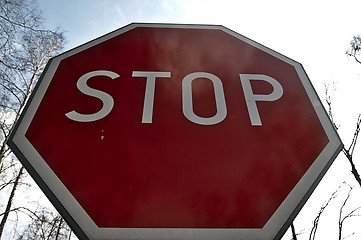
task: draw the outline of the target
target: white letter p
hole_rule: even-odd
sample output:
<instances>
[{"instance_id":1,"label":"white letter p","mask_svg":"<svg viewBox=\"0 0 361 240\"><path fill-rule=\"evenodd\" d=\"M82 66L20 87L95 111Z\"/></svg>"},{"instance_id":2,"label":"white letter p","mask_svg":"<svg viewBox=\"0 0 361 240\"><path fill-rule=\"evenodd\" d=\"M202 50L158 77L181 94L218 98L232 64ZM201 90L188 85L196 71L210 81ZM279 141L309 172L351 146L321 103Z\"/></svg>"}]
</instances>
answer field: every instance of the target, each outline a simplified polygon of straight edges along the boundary
<instances>
[{"instance_id":1,"label":"white letter p","mask_svg":"<svg viewBox=\"0 0 361 240\"><path fill-rule=\"evenodd\" d=\"M261 121L256 103L256 101L274 101L279 99L283 94L283 89L281 85L278 81L271 77L266 75L256 74L239 74L244 93L245 99L249 114L250 120L252 125L263 126ZM249 80L262 80L267 82L272 85L273 89L272 93L267 95L253 94L252 88Z\"/></svg>"}]
</instances>

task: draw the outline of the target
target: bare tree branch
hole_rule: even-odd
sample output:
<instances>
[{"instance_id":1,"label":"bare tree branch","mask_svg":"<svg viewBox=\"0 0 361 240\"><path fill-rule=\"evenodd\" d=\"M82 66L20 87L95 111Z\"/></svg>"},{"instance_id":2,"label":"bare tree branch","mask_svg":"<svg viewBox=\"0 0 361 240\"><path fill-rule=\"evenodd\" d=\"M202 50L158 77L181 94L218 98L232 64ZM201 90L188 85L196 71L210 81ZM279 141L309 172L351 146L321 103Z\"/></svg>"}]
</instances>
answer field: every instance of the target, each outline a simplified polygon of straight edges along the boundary
<instances>
[{"instance_id":1,"label":"bare tree branch","mask_svg":"<svg viewBox=\"0 0 361 240\"><path fill-rule=\"evenodd\" d=\"M13 187L9 197L2 219L0 223L0 240L3 233L6 221L7 221L11 208L13 201L14 201L15 193L18 187L18 184L24 172L24 167L21 167L21 168L13 185Z\"/></svg>"},{"instance_id":2,"label":"bare tree branch","mask_svg":"<svg viewBox=\"0 0 361 240\"><path fill-rule=\"evenodd\" d=\"M361 207L358 207L354 209L348 213L343 216L344 208L349 200L351 193L353 189L351 186L346 197L340 209L339 214L338 224L339 228L339 235L338 233L339 240L342 240L342 232L345 220L352 217L361 216L360 214L356 214L356 213Z\"/></svg>"},{"instance_id":3,"label":"bare tree branch","mask_svg":"<svg viewBox=\"0 0 361 240\"><path fill-rule=\"evenodd\" d=\"M292 238L292 240L297 240L297 236L296 232L293 221L291 224Z\"/></svg>"},{"instance_id":4,"label":"bare tree branch","mask_svg":"<svg viewBox=\"0 0 361 240\"><path fill-rule=\"evenodd\" d=\"M356 62L357 62L361 64L361 60L356 56L360 55L361 47L361 36L359 35L356 36L355 35L350 43L350 48L346 51L346 55L347 55L354 58Z\"/></svg>"},{"instance_id":5,"label":"bare tree branch","mask_svg":"<svg viewBox=\"0 0 361 240\"><path fill-rule=\"evenodd\" d=\"M351 166L351 172L353 175L355 179L361 187L361 178L359 173L353 160L353 155L354 151L357 141L360 130L361 120L361 115L360 113L356 122L356 126L353 137L351 143L347 149L345 145L344 144L342 151L348 160ZM332 92L330 92L329 85L325 85L325 100L328 106L328 113L333 124L337 130L338 130L337 124L336 126L333 116L332 111L331 105L332 106L333 95L335 91L335 86L332 90Z\"/></svg>"},{"instance_id":6,"label":"bare tree branch","mask_svg":"<svg viewBox=\"0 0 361 240\"><path fill-rule=\"evenodd\" d=\"M310 230L309 240L314 240L316 236L316 234L321 216L327 207L328 207L332 200L336 198L342 185L340 185L331 195L329 199L322 205L317 215L313 221L313 225L311 231Z\"/></svg>"},{"instance_id":7,"label":"bare tree branch","mask_svg":"<svg viewBox=\"0 0 361 240\"><path fill-rule=\"evenodd\" d=\"M350 155L354 155L353 154L356 144L357 140L360 130L361 118L361 114L359 114L358 119L356 125L356 127L353 138L348 150L350 154Z\"/></svg>"},{"instance_id":8,"label":"bare tree branch","mask_svg":"<svg viewBox=\"0 0 361 240\"><path fill-rule=\"evenodd\" d=\"M353 159L353 155L354 151L357 141L358 135L360 131L361 117L361 113L358 117L357 124L356 122L356 127L352 141L348 149L344 146L342 150L344 154L348 160L351 166L351 171L354 177L361 187L361 178L355 165Z\"/></svg>"},{"instance_id":9,"label":"bare tree branch","mask_svg":"<svg viewBox=\"0 0 361 240\"><path fill-rule=\"evenodd\" d=\"M335 123L332 112L332 103L335 91L336 91L336 85L334 81L332 84L332 89L330 85L331 84L324 84L325 92L325 99L328 109L328 114L336 130L338 130L338 126L335 125Z\"/></svg>"},{"instance_id":10,"label":"bare tree branch","mask_svg":"<svg viewBox=\"0 0 361 240\"><path fill-rule=\"evenodd\" d=\"M0 191L10 190L10 195L7 201L6 207L0 209L4 212L0 216L2 219L0 223L0 238L11 214L15 217L15 222L12 221L14 239L67 239L71 232L59 214L55 214L39 206L39 209L33 210L27 207L21 206L13 206L17 188L28 186L27 183L22 181L22 177L26 172L23 167L19 167L19 163L14 161L10 150L6 144L10 133L14 126L14 122L18 119L28 100L47 62L51 57L55 56L65 43L63 33L57 29L53 31L49 29L44 29L44 20L37 5L36 0L0 0L0 181ZM17 230L17 218L24 214L32 220L25 230Z\"/></svg>"}]
</instances>

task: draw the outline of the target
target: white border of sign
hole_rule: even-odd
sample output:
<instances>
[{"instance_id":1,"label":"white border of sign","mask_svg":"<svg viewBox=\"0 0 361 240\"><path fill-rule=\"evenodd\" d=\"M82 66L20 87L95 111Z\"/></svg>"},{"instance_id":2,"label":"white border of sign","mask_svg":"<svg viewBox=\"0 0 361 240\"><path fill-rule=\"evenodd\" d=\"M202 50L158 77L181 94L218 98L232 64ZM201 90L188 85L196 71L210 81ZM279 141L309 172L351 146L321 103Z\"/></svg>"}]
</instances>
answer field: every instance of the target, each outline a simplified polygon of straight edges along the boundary
<instances>
[{"instance_id":1,"label":"white border of sign","mask_svg":"<svg viewBox=\"0 0 361 240\"><path fill-rule=\"evenodd\" d=\"M55 57L48 64L31 98L17 123L8 143L23 164L57 209L62 215L80 239L96 239L100 240L123 239L152 239L156 240L169 239L178 239L182 240L195 239L238 239L280 239L309 197L342 148L342 143L305 72L301 64L222 26L212 25L153 24L133 23ZM38 153L25 136L27 130L61 60L101 43L137 27L177 28L198 29L217 29L233 36L294 66L299 76L326 133L330 141L305 174L272 216L262 229L195 229L173 228L99 228L93 221Z\"/></svg>"}]
</instances>

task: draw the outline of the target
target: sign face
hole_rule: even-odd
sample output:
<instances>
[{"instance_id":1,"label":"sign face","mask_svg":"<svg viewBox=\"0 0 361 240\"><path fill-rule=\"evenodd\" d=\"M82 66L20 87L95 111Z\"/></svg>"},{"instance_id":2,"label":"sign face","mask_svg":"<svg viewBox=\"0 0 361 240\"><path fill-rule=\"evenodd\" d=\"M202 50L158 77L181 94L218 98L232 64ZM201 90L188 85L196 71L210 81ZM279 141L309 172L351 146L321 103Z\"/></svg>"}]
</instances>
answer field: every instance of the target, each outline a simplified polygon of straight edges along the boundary
<instances>
[{"instance_id":1,"label":"sign face","mask_svg":"<svg viewBox=\"0 0 361 240\"><path fill-rule=\"evenodd\" d=\"M282 236L341 149L342 144L308 78L300 64L276 52L221 26L154 24L131 24L120 29L53 58L48 64L36 89L12 135L9 144L50 199L81 239L276 239Z\"/></svg>"}]
</instances>

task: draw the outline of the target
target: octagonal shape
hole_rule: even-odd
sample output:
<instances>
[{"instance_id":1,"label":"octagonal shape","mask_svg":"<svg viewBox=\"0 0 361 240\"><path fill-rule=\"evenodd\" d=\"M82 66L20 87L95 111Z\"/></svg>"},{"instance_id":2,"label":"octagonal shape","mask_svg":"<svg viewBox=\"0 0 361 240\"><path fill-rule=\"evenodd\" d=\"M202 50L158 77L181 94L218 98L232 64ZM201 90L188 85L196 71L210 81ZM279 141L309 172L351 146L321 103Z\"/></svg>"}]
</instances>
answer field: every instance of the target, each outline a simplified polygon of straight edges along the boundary
<instances>
[{"instance_id":1,"label":"octagonal shape","mask_svg":"<svg viewBox=\"0 0 361 240\"><path fill-rule=\"evenodd\" d=\"M156 24L131 24L60 55L50 61L10 139L9 144L50 199L81 239L276 239L281 237L341 149L342 144L308 78L300 64L276 52L221 26Z\"/></svg>"}]
</instances>

